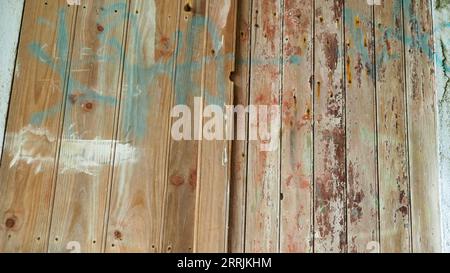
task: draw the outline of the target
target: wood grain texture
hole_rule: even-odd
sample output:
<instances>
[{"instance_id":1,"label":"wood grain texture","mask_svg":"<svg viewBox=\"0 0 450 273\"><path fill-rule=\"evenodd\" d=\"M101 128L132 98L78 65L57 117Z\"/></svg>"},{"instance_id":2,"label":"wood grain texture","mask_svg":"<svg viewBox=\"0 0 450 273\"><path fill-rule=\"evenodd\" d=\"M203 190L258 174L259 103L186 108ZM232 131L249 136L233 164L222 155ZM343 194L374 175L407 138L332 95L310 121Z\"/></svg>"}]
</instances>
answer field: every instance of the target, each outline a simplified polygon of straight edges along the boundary
<instances>
[{"instance_id":1,"label":"wood grain texture","mask_svg":"<svg viewBox=\"0 0 450 273\"><path fill-rule=\"evenodd\" d=\"M77 14L75 36L71 61L69 83L65 106L64 121L58 167L54 206L51 226L49 252L67 252L66 246L70 242L75 241L80 243L82 252L98 252L102 250L103 240L104 221L109 194L110 168L112 161L116 102L119 95L122 67L123 55L121 50L108 45L108 41L115 39L122 45L127 15L127 0L111 1L97 0L95 1L82 1ZM115 102L105 103L100 97L104 98L108 97Z\"/></svg>"},{"instance_id":2,"label":"wood grain texture","mask_svg":"<svg viewBox=\"0 0 450 273\"><path fill-rule=\"evenodd\" d=\"M232 145L231 166L230 199L230 209L228 240L228 250L232 253L239 253L245 251L245 228L247 177L248 122L248 114L244 117L240 116L232 117L235 122L234 127L234 132L235 140ZM252 0L239 0L237 4L236 56L235 65L235 71L232 76L234 83L234 105L248 106L250 81L249 80L251 61L250 49L251 43L251 24ZM244 131L237 131L241 128Z\"/></svg>"},{"instance_id":3,"label":"wood grain texture","mask_svg":"<svg viewBox=\"0 0 450 273\"><path fill-rule=\"evenodd\" d=\"M373 7L368 5L365 1L355 0L347 0L345 4L345 34L346 50L345 54L346 74L346 122L347 190L347 227L348 251L357 253L370 251L370 242L379 242L378 219L378 191L377 168L376 119L375 77Z\"/></svg>"},{"instance_id":4,"label":"wood grain texture","mask_svg":"<svg viewBox=\"0 0 450 273\"><path fill-rule=\"evenodd\" d=\"M279 213L280 191L280 160L279 139L270 139L277 149L263 149L264 142L260 138L249 142L248 161L246 236L246 252L279 252ZM280 58L282 50L282 12L280 2L267 0L253 1L252 16L252 26L251 59L252 65L250 81L250 104L257 106L265 106L280 105L281 77L281 69ZM276 121L276 116L273 112L267 113L259 111L258 116L253 121L250 115L249 133L261 131L258 125L262 122ZM277 126L278 124L270 124Z\"/></svg>"},{"instance_id":5,"label":"wood grain texture","mask_svg":"<svg viewBox=\"0 0 450 273\"><path fill-rule=\"evenodd\" d=\"M403 0L404 11L405 45L406 90L407 98L409 157L411 196L412 243L414 252L441 252L441 242L438 174L437 133L436 104L434 58L432 8L430 0Z\"/></svg>"},{"instance_id":6,"label":"wood grain texture","mask_svg":"<svg viewBox=\"0 0 450 273\"><path fill-rule=\"evenodd\" d=\"M283 44L283 64L282 117L281 163L281 190L283 198L281 202L280 212L281 216L280 237L280 252L312 252L313 248L313 129L312 121L313 113L313 59L314 55L313 38L313 26L314 22L313 15L313 1L295 1L284 1Z\"/></svg>"},{"instance_id":7,"label":"wood grain texture","mask_svg":"<svg viewBox=\"0 0 450 273\"><path fill-rule=\"evenodd\" d=\"M405 112L406 114L405 101L404 58L402 45L403 37L402 9L400 1L384 1L383 5L375 6L375 22L376 58L377 114L379 181L380 223L380 252L410 252L410 217L409 186L406 129Z\"/></svg>"},{"instance_id":8,"label":"wood grain texture","mask_svg":"<svg viewBox=\"0 0 450 273\"><path fill-rule=\"evenodd\" d=\"M61 121L61 111L66 89L67 64L70 53L70 42L72 37L75 14L75 8L67 6L66 1L36 1L26 1L24 12L24 17L19 45L16 69L14 76L14 84L12 89L11 106L8 119L5 146L0 172L0 252L45 252L47 248L47 242L50 220L53 195L53 178ZM49 113L47 109L55 109Z\"/></svg>"},{"instance_id":9,"label":"wood grain texture","mask_svg":"<svg viewBox=\"0 0 450 273\"><path fill-rule=\"evenodd\" d=\"M347 247L346 230L346 155L345 114L344 51L343 46L344 42L343 15L344 1L338 0L321 0L315 2L315 68L314 119L314 227L315 234L314 247L315 252L345 252Z\"/></svg>"},{"instance_id":10,"label":"wood grain texture","mask_svg":"<svg viewBox=\"0 0 450 273\"><path fill-rule=\"evenodd\" d=\"M223 139L219 138L209 139L204 138L201 144L199 177L197 187L196 220L194 251L202 253L209 252L227 252L228 234L229 198L231 142L227 138ZM226 105L232 105L233 99L233 84L229 77L234 69L236 21L236 0L216 0L208 2L208 26L206 41L206 54L205 71L209 72L205 79L204 103L204 107L218 106L216 110L226 111ZM227 123L222 129L224 138L233 124ZM204 111L204 115L212 115L204 118L206 127L210 118L217 114ZM217 133L220 129L215 127L211 130ZM231 116L226 116L226 121L231 119Z\"/></svg>"},{"instance_id":11,"label":"wood grain texture","mask_svg":"<svg viewBox=\"0 0 450 273\"><path fill-rule=\"evenodd\" d=\"M382 5L370 5L364 0L105 0L83 1L79 7L69 7L66 1L28 0L25 5L3 155L0 164L0 252L68 252L79 243L82 252L439 252L441 248L437 171L435 77L431 0L382 1ZM212 117L221 119L225 106L233 103L239 107L252 105L244 115L225 112L224 128L213 127ZM182 116L191 115L188 125L180 126ZM221 132L225 139L210 138L213 132ZM186 133L187 138L177 139L177 133ZM230 132L236 140L229 142Z\"/></svg>"},{"instance_id":12,"label":"wood grain texture","mask_svg":"<svg viewBox=\"0 0 450 273\"><path fill-rule=\"evenodd\" d=\"M170 152L168 162L168 176L165 200L163 247L164 251L171 252L193 252L194 244L194 232L196 209L197 185L199 174L199 138L202 128L194 128L194 119L199 119L198 109L202 105L195 105L195 97L202 99L205 73L204 68L204 62L208 53L206 51L207 23L207 0L181 1L182 6L178 29L181 34L179 39L176 72L173 106L178 105L186 105L191 111L191 140L178 141L171 138L169 146ZM178 120L173 118L171 126Z\"/></svg>"},{"instance_id":13,"label":"wood grain texture","mask_svg":"<svg viewBox=\"0 0 450 273\"><path fill-rule=\"evenodd\" d=\"M119 121L118 134L115 153L115 165L107 235L106 252L163 252L161 245L161 236L163 225L163 215L164 195L166 176L171 103L172 99L175 61L178 35L176 29L179 15L180 3L175 1L152 0L131 1L128 27L125 60ZM117 165L121 157L119 148L117 146L121 143L128 143L137 151L137 157L133 162Z\"/></svg>"}]
</instances>

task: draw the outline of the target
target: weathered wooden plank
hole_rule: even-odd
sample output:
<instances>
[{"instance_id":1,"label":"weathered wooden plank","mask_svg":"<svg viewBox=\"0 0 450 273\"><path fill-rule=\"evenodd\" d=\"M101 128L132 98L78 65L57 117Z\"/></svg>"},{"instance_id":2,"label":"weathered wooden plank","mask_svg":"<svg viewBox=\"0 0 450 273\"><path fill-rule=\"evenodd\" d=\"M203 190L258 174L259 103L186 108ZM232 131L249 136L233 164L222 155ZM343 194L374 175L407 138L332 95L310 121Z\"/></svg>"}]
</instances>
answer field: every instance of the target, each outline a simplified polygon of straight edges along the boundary
<instances>
[{"instance_id":1,"label":"weathered wooden plank","mask_svg":"<svg viewBox=\"0 0 450 273\"><path fill-rule=\"evenodd\" d=\"M407 96L408 132L411 202L412 242L414 252L441 252L440 216L438 196L439 197L437 140L436 97L434 81L435 75L434 65L433 26L431 1L425 0L404 0L405 44L406 59L405 57Z\"/></svg>"},{"instance_id":2,"label":"weathered wooden plank","mask_svg":"<svg viewBox=\"0 0 450 273\"><path fill-rule=\"evenodd\" d=\"M245 223L247 176L248 120L248 115L246 115L244 120L241 116L232 117L235 121L234 132L235 139L232 146L231 165L230 200L230 204L229 231L228 235L229 241L229 252L234 253L241 253L245 251ZM232 76L234 83L234 105L248 106L249 94L250 56L251 36L251 15L252 5L251 0L241 0L237 2L237 27L235 71ZM238 131L240 127L244 131Z\"/></svg>"},{"instance_id":3,"label":"weathered wooden plank","mask_svg":"<svg viewBox=\"0 0 450 273\"><path fill-rule=\"evenodd\" d=\"M252 15L252 32L251 51L252 61L250 84L250 103L259 109L257 115L250 114L250 135L258 135L258 140L249 141L248 158L247 205L246 228L246 252L279 252L279 214L280 192L280 144L279 133L271 139L266 136L265 123L268 129L279 129L280 124L279 115L270 109L273 105L280 106L281 78L281 66L280 59L282 55L282 12L280 2L268 0L253 1ZM266 111L260 111L262 106L266 106Z\"/></svg>"},{"instance_id":4,"label":"weathered wooden plank","mask_svg":"<svg viewBox=\"0 0 450 273\"><path fill-rule=\"evenodd\" d=\"M163 251L172 252L192 252L194 245L194 234L197 188L199 173L198 165L199 155L199 141L201 134L201 128L197 128L194 124L195 119L199 120L199 110L202 106L202 93L205 75L204 68L204 62L207 56L205 40L207 36L207 0L180 0L182 4L182 9L178 27L180 34L178 45L178 51L173 106L180 105L186 106L191 110L190 129L182 128L183 132L190 136L181 140L177 140L172 137L170 141L170 149L167 182L165 197L164 228L163 237ZM181 115L173 118L171 126L174 127Z\"/></svg>"},{"instance_id":5,"label":"weathered wooden plank","mask_svg":"<svg viewBox=\"0 0 450 273\"><path fill-rule=\"evenodd\" d=\"M7 113L11 90L18 44L23 12L24 0L7 0L2 2L2 9L0 9L0 38L0 46L3 52L0 56L0 159L2 154Z\"/></svg>"},{"instance_id":6,"label":"weathered wooden plank","mask_svg":"<svg viewBox=\"0 0 450 273\"><path fill-rule=\"evenodd\" d=\"M68 59L70 51L76 8L67 6L66 0L52 1L37 0L26 2L11 99L11 105L8 121L4 153L0 170L0 241L0 252L46 252L54 187L53 182L54 170L61 124L61 112L66 90Z\"/></svg>"},{"instance_id":7,"label":"weathered wooden plank","mask_svg":"<svg viewBox=\"0 0 450 273\"><path fill-rule=\"evenodd\" d=\"M169 126L171 101L174 87L173 80L178 35L176 31L179 13L179 2L159 0L130 1L130 6L123 79L117 142L115 146L115 165L107 235L106 252L160 252L165 183L166 177L168 145L170 130ZM120 163L124 158L123 149L119 146L123 144L130 145L136 154L133 161Z\"/></svg>"},{"instance_id":8,"label":"weathered wooden plank","mask_svg":"<svg viewBox=\"0 0 450 273\"><path fill-rule=\"evenodd\" d=\"M344 43L343 15L344 1L340 0L320 0L315 2L315 62L314 77L315 81L314 108L314 225L315 236L314 247L315 252L345 252L347 243L346 236L346 155L345 114L344 51L343 47Z\"/></svg>"},{"instance_id":9,"label":"weathered wooden plank","mask_svg":"<svg viewBox=\"0 0 450 273\"><path fill-rule=\"evenodd\" d=\"M312 128L313 94L312 88L314 47L313 46L313 1L306 1L295 0L284 2L283 59L282 123L281 170L281 190L283 197L281 203L280 252L312 252L313 248L313 136Z\"/></svg>"},{"instance_id":10,"label":"weathered wooden plank","mask_svg":"<svg viewBox=\"0 0 450 273\"><path fill-rule=\"evenodd\" d=\"M380 225L380 252L410 252L410 209L408 179L408 168L406 138L404 71L403 38L402 5L401 1L384 1L382 5L375 6L376 73L378 150L379 179Z\"/></svg>"},{"instance_id":11,"label":"weathered wooden plank","mask_svg":"<svg viewBox=\"0 0 450 273\"><path fill-rule=\"evenodd\" d=\"M109 1L103 0L82 1L77 15L75 36L71 61L68 89L65 107L63 131L62 133L53 213L52 217L49 248L49 252L67 252L66 246L70 242L79 242L81 252L98 252L102 250L103 240L104 220L107 204L113 146L116 102L119 95L123 57L122 45L128 12L126 0ZM117 143L121 148L118 152L129 153L132 148L127 144ZM117 42L118 48L110 44L113 40ZM124 161L133 159L129 156Z\"/></svg>"},{"instance_id":12,"label":"weathered wooden plank","mask_svg":"<svg viewBox=\"0 0 450 273\"><path fill-rule=\"evenodd\" d=\"M236 26L236 0L217 0L208 2L208 19L206 43L205 70L208 74L205 78L204 103L204 135L201 143L199 181L197 188L196 221L194 252L227 252L228 234L229 197L231 142L226 134L230 131L232 124L227 122L232 118L226 111L228 105L232 105L233 99L233 84L229 77L234 69ZM207 123L213 122L215 117L219 118L220 123L224 123L221 128L216 128L221 125L216 123L212 129ZM214 132L215 136L207 136L209 128ZM221 114L225 116L220 118ZM210 107L218 107L213 109Z\"/></svg>"},{"instance_id":13,"label":"weathered wooden plank","mask_svg":"<svg viewBox=\"0 0 450 273\"><path fill-rule=\"evenodd\" d=\"M347 163L347 228L348 252L362 252L373 251L370 247L370 242L379 242L378 221L378 191L377 166L375 79L373 7L360 0L347 0L345 4L345 26L346 52L345 56L346 70L346 127L347 143L346 147Z\"/></svg>"}]
</instances>

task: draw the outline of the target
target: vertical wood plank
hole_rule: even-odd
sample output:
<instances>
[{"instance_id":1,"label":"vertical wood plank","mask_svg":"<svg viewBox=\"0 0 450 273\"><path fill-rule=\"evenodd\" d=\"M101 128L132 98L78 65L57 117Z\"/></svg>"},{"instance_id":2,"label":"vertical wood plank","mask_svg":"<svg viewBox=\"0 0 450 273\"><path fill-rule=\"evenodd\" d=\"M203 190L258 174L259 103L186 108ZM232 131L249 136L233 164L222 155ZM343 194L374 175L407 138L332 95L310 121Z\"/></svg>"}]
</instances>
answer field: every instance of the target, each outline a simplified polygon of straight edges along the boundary
<instances>
[{"instance_id":1,"label":"vertical wood plank","mask_svg":"<svg viewBox=\"0 0 450 273\"><path fill-rule=\"evenodd\" d=\"M434 81L435 75L434 65L433 26L431 0L403 0L404 10L405 48L406 56L405 60L407 93L408 132L411 198L412 243L414 252L441 252L441 242L439 200L437 139L436 98Z\"/></svg>"},{"instance_id":2,"label":"vertical wood plank","mask_svg":"<svg viewBox=\"0 0 450 273\"><path fill-rule=\"evenodd\" d=\"M377 109L379 184L380 220L380 252L410 252L410 209L408 179L408 168L406 138L404 71L402 1L383 1L383 5L375 6L375 17L376 63Z\"/></svg>"},{"instance_id":3,"label":"vertical wood plank","mask_svg":"<svg viewBox=\"0 0 450 273\"><path fill-rule=\"evenodd\" d=\"M284 2L283 59L282 123L281 170L281 190L283 197L280 210L281 215L280 238L281 252L312 252L313 246L313 139L312 125L313 109L312 89L314 48L313 47L313 1L305 1L289 0Z\"/></svg>"},{"instance_id":4,"label":"vertical wood plank","mask_svg":"<svg viewBox=\"0 0 450 273\"><path fill-rule=\"evenodd\" d=\"M114 171L107 234L106 252L160 252L165 183L166 177L168 147L170 111L173 88L174 69L177 47L177 26L179 10L179 3L175 1L153 0L130 1L130 6L123 80L119 119L117 142L115 146L115 167ZM118 163L123 159L121 144L130 145L136 153L136 158L131 162Z\"/></svg>"},{"instance_id":5,"label":"vertical wood plank","mask_svg":"<svg viewBox=\"0 0 450 273\"><path fill-rule=\"evenodd\" d=\"M315 60L314 131L314 215L315 220L314 225L315 235L314 252L345 252L347 243L346 236L346 164L345 152L346 136L345 128L344 59L344 43L343 16L344 0L320 0L315 2Z\"/></svg>"},{"instance_id":6,"label":"vertical wood plank","mask_svg":"<svg viewBox=\"0 0 450 273\"><path fill-rule=\"evenodd\" d=\"M194 248L195 252L227 252L228 233L229 197L231 141L227 139L226 133L232 124L228 123L222 129L222 138L217 134L218 139L211 140L204 137L201 143L199 179L197 192L198 196L196 207L196 224ZM233 84L229 77L234 69L236 26L236 0L215 0L208 3L208 19L205 61L205 69L208 73L205 79L204 109L214 106L218 106L217 110L227 111L226 105L232 105L233 91ZM212 117L204 117L206 127ZM219 128L211 129L216 133L221 132ZM209 115L208 111L204 111L204 115ZM224 122L232 118L227 116Z\"/></svg>"},{"instance_id":7,"label":"vertical wood plank","mask_svg":"<svg viewBox=\"0 0 450 273\"><path fill-rule=\"evenodd\" d=\"M110 177L109 172L112 161L112 151L114 135L115 113L116 102L119 95L123 57L123 51L121 47L123 43L128 8L126 0L111 1L98 0L94 1L82 1L77 17L67 96L67 101L65 105L64 121L59 160L54 205L51 228L49 252L67 252L66 246L70 242L79 242L82 252L98 252L102 250L105 211L107 204ZM118 48L111 44L113 40L117 42ZM125 148L124 144L117 144Z\"/></svg>"},{"instance_id":8,"label":"vertical wood plank","mask_svg":"<svg viewBox=\"0 0 450 273\"><path fill-rule=\"evenodd\" d=\"M280 190L280 160L279 139L271 139L276 149L264 149L265 140L261 140L261 134L258 134L258 140L249 141L248 167L246 234L246 252L279 252L279 212ZM256 107L265 106L280 105L281 77L281 68L280 60L282 49L281 39L282 35L282 12L280 2L268 0L253 1L252 35L251 50L252 61L250 84L250 103ZM260 131L260 122L271 122L270 126L277 126L281 124L274 124L276 117L272 111L268 114L259 112L255 120L250 120L249 133Z\"/></svg>"},{"instance_id":9,"label":"vertical wood plank","mask_svg":"<svg viewBox=\"0 0 450 273\"><path fill-rule=\"evenodd\" d=\"M201 128L194 128L194 119L199 119L197 111L201 106L201 100L205 74L204 69L204 64L206 53L206 46L205 42L207 27L207 0L181 0L182 8L178 29L181 35L179 40L173 106L180 105L187 106L191 112L191 129L190 136L192 140L177 140L170 138L170 151L168 163L168 174L166 183L163 242L163 251L172 252L192 252L194 247L194 232L197 190L197 185L199 174L198 164L199 160L199 137L201 133ZM171 127L177 122L178 118L173 118ZM196 105L196 97L200 105Z\"/></svg>"},{"instance_id":10,"label":"vertical wood plank","mask_svg":"<svg viewBox=\"0 0 450 273\"><path fill-rule=\"evenodd\" d=\"M368 5L366 1L356 0L347 0L345 4L345 30L346 52L345 56L346 70L346 125L347 143L346 147L347 161L347 228L348 248L349 252L367 252L371 242L378 242L378 193L376 135L375 67L374 59L373 6Z\"/></svg>"},{"instance_id":11,"label":"vertical wood plank","mask_svg":"<svg viewBox=\"0 0 450 273\"><path fill-rule=\"evenodd\" d=\"M247 161L248 157L247 153L248 143L248 115L246 115L245 120L238 116L232 118L235 120L234 133L235 139L232 146L231 165L230 200L229 235L229 252L234 253L241 253L245 251L245 222L247 178ZM251 33L251 20L252 0L239 0L237 4L236 58L235 62L236 68L232 78L234 82L234 105L248 106L249 94L250 59ZM240 133L243 133L242 137L238 138ZM240 132L239 128L245 130Z\"/></svg>"},{"instance_id":12,"label":"vertical wood plank","mask_svg":"<svg viewBox=\"0 0 450 273\"><path fill-rule=\"evenodd\" d=\"M12 89L11 104L6 135L5 148L0 169L0 228L0 252L46 252L53 193L53 171L55 167L58 142L58 137L60 132L62 103L66 93L66 79L76 7L68 7L66 1L36 1L26 1L24 9L24 17L19 45L16 69L14 76L14 85Z\"/></svg>"}]
</instances>

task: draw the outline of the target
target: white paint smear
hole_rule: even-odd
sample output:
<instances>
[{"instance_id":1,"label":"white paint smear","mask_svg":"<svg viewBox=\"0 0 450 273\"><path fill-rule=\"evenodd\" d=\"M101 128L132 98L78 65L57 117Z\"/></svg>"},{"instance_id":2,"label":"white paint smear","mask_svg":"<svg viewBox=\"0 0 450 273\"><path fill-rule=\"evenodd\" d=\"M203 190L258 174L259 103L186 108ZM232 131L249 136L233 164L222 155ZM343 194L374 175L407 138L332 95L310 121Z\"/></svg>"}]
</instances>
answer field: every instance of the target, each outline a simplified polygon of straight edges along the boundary
<instances>
[{"instance_id":1,"label":"white paint smear","mask_svg":"<svg viewBox=\"0 0 450 273\"><path fill-rule=\"evenodd\" d=\"M231 0L226 0L222 8L221 9L220 15L218 21L218 25L220 28L224 28L226 25L228 18L229 13L231 8Z\"/></svg>"},{"instance_id":2,"label":"white paint smear","mask_svg":"<svg viewBox=\"0 0 450 273\"><path fill-rule=\"evenodd\" d=\"M92 140L72 139L63 139L61 143L61 148L59 164L59 173L82 173L94 176L105 166L111 165L113 146L115 143L116 151L114 162L115 166L130 163L135 163L137 160L137 151L132 145L124 143L120 143L110 140L104 140L96 139ZM6 149L11 157L13 158L10 164L10 168L16 167L20 163L25 163L33 166L36 174L54 166L54 162L56 138L48 131L29 126L24 128L18 133L8 137Z\"/></svg>"}]
</instances>

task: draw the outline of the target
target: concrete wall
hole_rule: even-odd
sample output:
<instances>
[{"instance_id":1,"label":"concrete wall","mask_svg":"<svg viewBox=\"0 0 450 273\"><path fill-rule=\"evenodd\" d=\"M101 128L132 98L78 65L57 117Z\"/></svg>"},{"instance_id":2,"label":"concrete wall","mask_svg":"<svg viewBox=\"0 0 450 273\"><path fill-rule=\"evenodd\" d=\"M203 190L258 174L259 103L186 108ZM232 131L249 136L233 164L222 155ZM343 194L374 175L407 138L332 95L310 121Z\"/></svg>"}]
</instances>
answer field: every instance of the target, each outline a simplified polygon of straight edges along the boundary
<instances>
[{"instance_id":1,"label":"concrete wall","mask_svg":"<svg viewBox=\"0 0 450 273\"><path fill-rule=\"evenodd\" d=\"M436 60L437 90L439 113L439 144L440 166L440 184L441 212L443 247L443 251L450 252L450 18L450 0L434 0L434 20L435 38Z\"/></svg>"},{"instance_id":2,"label":"concrete wall","mask_svg":"<svg viewBox=\"0 0 450 273\"><path fill-rule=\"evenodd\" d=\"M24 0L0 0L0 69L0 158L1 155L5 129L5 124L11 87L16 52L20 29Z\"/></svg>"}]
</instances>

